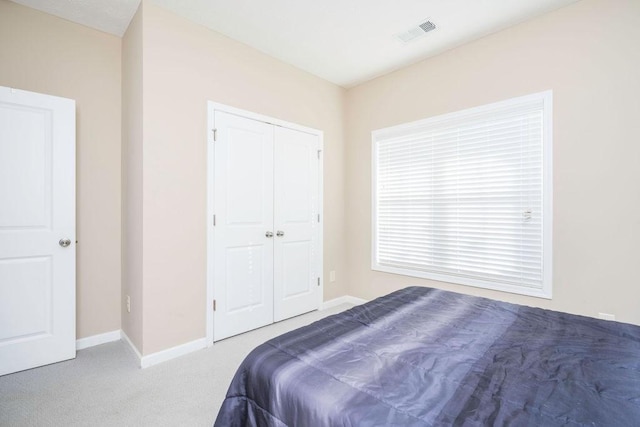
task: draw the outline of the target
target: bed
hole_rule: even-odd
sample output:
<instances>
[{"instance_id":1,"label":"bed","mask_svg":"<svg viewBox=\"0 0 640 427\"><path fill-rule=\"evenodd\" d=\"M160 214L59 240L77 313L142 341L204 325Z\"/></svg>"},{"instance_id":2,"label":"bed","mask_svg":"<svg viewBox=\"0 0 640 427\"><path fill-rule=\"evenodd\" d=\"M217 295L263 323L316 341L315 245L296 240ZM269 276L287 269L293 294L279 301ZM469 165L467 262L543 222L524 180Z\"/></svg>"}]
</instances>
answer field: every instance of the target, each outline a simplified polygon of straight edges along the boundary
<instances>
[{"instance_id":1,"label":"bed","mask_svg":"<svg viewBox=\"0 0 640 427\"><path fill-rule=\"evenodd\" d=\"M253 350L239 367L215 422L215 426L474 426L480 425L549 426L640 426L640 327L512 304L423 287L409 287L272 339Z\"/></svg>"}]
</instances>

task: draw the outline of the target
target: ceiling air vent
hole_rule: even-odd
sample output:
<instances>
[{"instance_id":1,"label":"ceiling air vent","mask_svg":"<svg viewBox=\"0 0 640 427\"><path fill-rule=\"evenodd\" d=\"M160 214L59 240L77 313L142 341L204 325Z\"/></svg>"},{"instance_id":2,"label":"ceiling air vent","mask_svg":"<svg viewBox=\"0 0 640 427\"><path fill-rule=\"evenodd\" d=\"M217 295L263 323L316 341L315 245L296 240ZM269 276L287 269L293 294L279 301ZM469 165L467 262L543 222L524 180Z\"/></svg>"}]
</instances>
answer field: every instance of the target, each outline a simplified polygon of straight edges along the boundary
<instances>
[{"instance_id":1,"label":"ceiling air vent","mask_svg":"<svg viewBox=\"0 0 640 427\"><path fill-rule=\"evenodd\" d=\"M405 43L410 42L418 38L435 29L436 27L434 23L428 20L413 28L401 33L396 34L396 38Z\"/></svg>"}]
</instances>

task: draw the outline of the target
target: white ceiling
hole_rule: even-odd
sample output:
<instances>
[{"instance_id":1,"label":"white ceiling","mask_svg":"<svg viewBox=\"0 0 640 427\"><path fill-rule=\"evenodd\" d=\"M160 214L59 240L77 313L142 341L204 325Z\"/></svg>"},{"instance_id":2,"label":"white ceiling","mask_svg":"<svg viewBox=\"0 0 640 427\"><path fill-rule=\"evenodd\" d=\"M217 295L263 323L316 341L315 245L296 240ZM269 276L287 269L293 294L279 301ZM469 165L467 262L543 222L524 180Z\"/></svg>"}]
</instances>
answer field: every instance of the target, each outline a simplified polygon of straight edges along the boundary
<instances>
[{"instance_id":1,"label":"white ceiling","mask_svg":"<svg viewBox=\"0 0 640 427\"><path fill-rule=\"evenodd\" d=\"M14 2L35 9L90 27L121 37L125 32L141 0L11 0Z\"/></svg>"},{"instance_id":2,"label":"white ceiling","mask_svg":"<svg viewBox=\"0 0 640 427\"><path fill-rule=\"evenodd\" d=\"M481 37L579 0L324 0L320 1L306 0L151 0L156 4L297 67L341 86L350 87ZM19 3L107 32L122 36L140 0L13 0ZM393 36L408 30L428 19L436 24L436 29L407 44L403 44Z\"/></svg>"}]
</instances>

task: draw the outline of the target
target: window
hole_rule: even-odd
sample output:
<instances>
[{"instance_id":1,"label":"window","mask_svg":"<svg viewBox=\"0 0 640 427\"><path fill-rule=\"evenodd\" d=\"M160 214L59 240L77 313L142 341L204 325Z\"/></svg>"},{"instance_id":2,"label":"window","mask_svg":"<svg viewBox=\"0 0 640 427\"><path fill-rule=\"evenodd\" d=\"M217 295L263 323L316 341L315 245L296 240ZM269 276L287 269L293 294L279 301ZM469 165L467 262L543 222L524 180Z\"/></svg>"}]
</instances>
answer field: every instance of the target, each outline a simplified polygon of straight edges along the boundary
<instances>
[{"instance_id":1,"label":"window","mask_svg":"<svg viewBox=\"0 0 640 427\"><path fill-rule=\"evenodd\" d=\"M551 252L552 201L551 126L552 93L548 91L372 132L373 179L372 210L373 243L372 248L372 269L381 271L546 298L551 298L552 259Z\"/></svg>"}]
</instances>

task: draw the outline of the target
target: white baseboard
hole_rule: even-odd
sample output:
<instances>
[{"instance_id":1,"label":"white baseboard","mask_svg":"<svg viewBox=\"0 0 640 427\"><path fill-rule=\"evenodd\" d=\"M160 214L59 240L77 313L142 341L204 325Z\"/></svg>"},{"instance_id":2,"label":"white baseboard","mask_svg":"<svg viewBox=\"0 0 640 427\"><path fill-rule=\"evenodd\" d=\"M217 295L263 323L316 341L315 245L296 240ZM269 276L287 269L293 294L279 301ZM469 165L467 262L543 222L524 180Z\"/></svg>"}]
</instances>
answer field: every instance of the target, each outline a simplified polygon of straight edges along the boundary
<instances>
[{"instance_id":1,"label":"white baseboard","mask_svg":"<svg viewBox=\"0 0 640 427\"><path fill-rule=\"evenodd\" d=\"M319 310L324 310L338 306L342 304L360 305L365 303L369 301L363 299L347 295L340 297L324 302Z\"/></svg>"},{"instance_id":2,"label":"white baseboard","mask_svg":"<svg viewBox=\"0 0 640 427\"><path fill-rule=\"evenodd\" d=\"M111 342L117 341L121 339L121 330L116 330L114 331L108 332L83 338L76 340L76 350L81 350L95 346Z\"/></svg>"},{"instance_id":3,"label":"white baseboard","mask_svg":"<svg viewBox=\"0 0 640 427\"><path fill-rule=\"evenodd\" d=\"M140 359L140 367L145 368L170 360L207 347L206 338L201 338L196 340L145 356Z\"/></svg>"},{"instance_id":4,"label":"white baseboard","mask_svg":"<svg viewBox=\"0 0 640 427\"><path fill-rule=\"evenodd\" d=\"M76 340L76 349L80 350L106 343L117 341L121 339L127 343L134 353L138 361L138 364L142 369L189 353L206 347L206 339L203 338L171 348L145 356L142 355L123 330L119 330L109 332Z\"/></svg>"},{"instance_id":5,"label":"white baseboard","mask_svg":"<svg viewBox=\"0 0 640 427\"><path fill-rule=\"evenodd\" d=\"M141 363L142 355L124 331L119 331L121 332L121 336L124 342L129 346L136 356L138 361L138 364L141 368Z\"/></svg>"}]
</instances>

